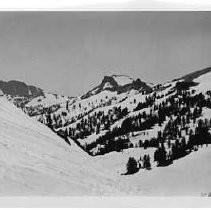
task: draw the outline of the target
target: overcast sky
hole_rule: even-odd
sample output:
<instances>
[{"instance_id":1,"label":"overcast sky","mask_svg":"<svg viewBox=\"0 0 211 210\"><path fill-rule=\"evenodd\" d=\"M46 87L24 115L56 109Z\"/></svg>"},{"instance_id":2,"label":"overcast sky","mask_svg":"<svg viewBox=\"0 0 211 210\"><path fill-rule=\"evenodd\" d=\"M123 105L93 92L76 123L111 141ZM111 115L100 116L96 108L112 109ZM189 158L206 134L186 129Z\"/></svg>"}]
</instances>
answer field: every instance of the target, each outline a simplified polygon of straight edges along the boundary
<instances>
[{"instance_id":1,"label":"overcast sky","mask_svg":"<svg viewBox=\"0 0 211 210\"><path fill-rule=\"evenodd\" d=\"M23 81L29 84L36 85L47 90L71 96L82 94L99 83L104 75L115 74L126 74L144 81L156 83L173 79L187 73L207 67L211 65L211 12L145 12L140 12L0 12L0 79L6 80L10 80L14 79Z\"/></svg>"}]
</instances>

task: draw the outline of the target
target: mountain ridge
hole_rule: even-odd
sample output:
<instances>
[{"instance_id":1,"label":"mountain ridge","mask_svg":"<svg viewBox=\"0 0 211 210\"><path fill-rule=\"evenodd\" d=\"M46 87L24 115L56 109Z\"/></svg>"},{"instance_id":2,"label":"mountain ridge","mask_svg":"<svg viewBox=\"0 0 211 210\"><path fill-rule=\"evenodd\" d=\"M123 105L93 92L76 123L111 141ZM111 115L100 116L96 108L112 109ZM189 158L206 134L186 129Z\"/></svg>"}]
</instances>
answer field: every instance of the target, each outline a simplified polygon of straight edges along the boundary
<instances>
[{"instance_id":1,"label":"mountain ridge","mask_svg":"<svg viewBox=\"0 0 211 210\"><path fill-rule=\"evenodd\" d=\"M172 81L183 80L187 82L193 82L194 79L196 79L204 74L206 74L210 72L211 72L211 67L206 67L208 68L204 68L200 70L194 71L184 75L185 76L182 76L177 79L176 79Z\"/></svg>"},{"instance_id":2,"label":"mountain ridge","mask_svg":"<svg viewBox=\"0 0 211 210\"><path fill-rule=\"evenodd\" d=\"M135 80L128 76L124 75L117 75L105 76L101 83L82 97L74 98L63 97L53 94L37 97L26 103L23 108L26 113L47 125L66 139L67 136L71 137L77 144L90 154L95 155L112 151L112 148L103 150L109 139L124 138L128 135L133 139L130 133L137 132L140 136L143 130L149 130L153 128L154 134L146 135L143 141L157 137L159 130L163 131L160 126L165 125L167 117L173 116L180 113L181 103L187 103L187 96L191 102L194 98L202 100L204 104L199 104L202 102L197 102L196 106L200 109L200 116L203 112L202 108L209 107L209 102L206 98L210 87L208 83L204 79L199 82L194 82L203 75L210 73L210 67L202 70L193 72L175 80L149 88L145 83L138 79ZM124 147L134 146L138 144L138 140L132 140L128 139ZM191 112L190 107L186 107L185 112ZM200 95L202 88L204 96ZM168 103L170 103L170 108L167 107ZM160 112L164 117L161 117ZM173 104L175 103L177 107ZM193 115L193 113L188 114ZM151 131L146 132L151 133Z\"/></svg>"},{"instance_id":3,"label":"mountain ridge","mask_svg":"<svg viewBox=\"0 0 211 210\"><path fill-rule=\"evenodd\" d=\"M119 93L121 93L129 91L133 89L134 90L140 90L144 91L149 92L152 90L150 86L149 86L144 82L143 82L139 79L133 79L130 77L126 75L121 75L114 74L109 76L104 76L104 77L99 85L95 87L91 90L89 91L85 94L81 96L81 99L85 99L95 94L97 94L103 91L104 90L116 91Z\"/></svg>"},{"instance_id":4,"label":"mountain ridge","mask_svg":"<svg viewBox=\"0 0 211 210\"><path fill-rule=\"evenodd\" d=\"M32 85L28 85L25 83L17 80L13 80L5 81L1 80L0 83L0 88L3 92L5 94L13 96L28 97L35 97L43 95L43 91L42 89Z\"/></svg>"}]
</instances>

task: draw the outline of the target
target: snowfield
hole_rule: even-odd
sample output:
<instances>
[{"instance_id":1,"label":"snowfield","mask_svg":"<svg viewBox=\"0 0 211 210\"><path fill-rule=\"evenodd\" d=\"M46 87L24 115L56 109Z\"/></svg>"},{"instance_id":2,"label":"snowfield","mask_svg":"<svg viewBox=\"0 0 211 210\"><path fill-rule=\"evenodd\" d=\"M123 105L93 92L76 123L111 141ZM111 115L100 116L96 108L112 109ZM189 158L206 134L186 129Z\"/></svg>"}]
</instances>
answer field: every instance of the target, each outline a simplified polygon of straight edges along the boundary
<instances>
[{"instance_id":1,"label":"snowfield","mask_svg":"<svg viewBox=\"0 0 211 210\"><path fill-rule=\"evenodd\" d=\"M119 86L123 86L127 84L132 83L134 81L131 77L124 75L114 75L111 77L113 77Z\"/></svg>"},{"instance_id":2,"label":"snowfield","mask_svg":"<svg viewBox=\"0 0 211 210\"><path fill-rule=\"evenodd\" d=\"M27 105L27 107L40 105L44 107L48 107L56 104L66 103L66 102L68 99L68 97L58 95L50 93L45 93L45 96L41 96L37 97L30 101Z\"/></svg>"},{"instance_id":3,"label":"snowfield","mask_svg":"<svg viewBox=\"0 0 211 210\"><path fill-rule=\"evenodd\" d=\"M82 151L72 142L71 147L66 144L63 139L60 138L48 128L35 120L31 119L13 105L7 102L5 98L0 97L0 181L1 186L0 191L0 195L8 196L13 195L61 195L95 195L108 194L117 192L115 185L115 179L111 177L110 173L97 164L87 154Z\"/></svg>"},{"instance_id":4,"label":"snowfield","mask_svg":"<svg viewBox=\"0 0 211 210\"><path fill-rule=\"evenodd\" d=\"M211 85L210 80L211 82L211 72L208 73L203 75L202 75L199 77L195 79L194 78L194 82L199 83L195 88L192 89L194 89L198 92L200 93L200 92L204 93L208 90L211 90Z\"/></svg>"},{"instance_id":5,"label":"snowfield","mask_svg":"<svg viewBox=\"0 0 211 210\"><path fill-rule=\"evenodd\" d=\"M211 168L210 164L211 158L211 146L209 145L208 147L198 148L200 149L196 152L191 153L183 158L176 161L171 165L167 167L153 167L153 169L148 171L146 170L140 169L138 173L131 175L127 175L119 176L119 181L122 186L127 186L130 191L127 193L131 195L150 196L201 196L204 194L208 195L211 191L211 178L210 180ZM113 152L102 156L95 157L97 162L102 164L104 168L110 168L110 170L118 174L125 173L125 167L122 167L127 164L128 157L134 157L137 159L144 154L151 154L153 149L148 149L144 151L143 148L127 149L122 153Z\"/></svg>"}]
</instances>

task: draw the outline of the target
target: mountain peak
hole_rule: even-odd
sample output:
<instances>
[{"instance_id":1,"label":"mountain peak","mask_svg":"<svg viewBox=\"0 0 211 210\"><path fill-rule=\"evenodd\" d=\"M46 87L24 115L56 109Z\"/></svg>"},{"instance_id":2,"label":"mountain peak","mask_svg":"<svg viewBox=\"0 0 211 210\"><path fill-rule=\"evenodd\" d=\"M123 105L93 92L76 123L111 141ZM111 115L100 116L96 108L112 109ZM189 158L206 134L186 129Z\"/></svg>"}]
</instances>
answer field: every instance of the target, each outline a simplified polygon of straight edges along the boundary
<instances>
[{"instance_id":1,"label":"mountain peak","mask_svg":"<svg viewBox=\"0 0 211 210\"><path fill-rule=\"evenodd\" d=\"M101 83L102 84L104 85L105 83L106 85L107 86L103 88L107 89L108 87L112 88L110 87L117 87L124 86L128 84L130 84L135 81L134 79L126 75L122 75L112 74L114 75L110 75L104 76L104 77ZM109 82L109 86L108 84Z\"/></svg>"},{"instance_id":2,"label":"mountain peak","mask_svg":"<svg viewBox=\"0 0 211 210\"><path fill-rule=\"evenodd\" d=\"M105 90L114 91L112 92L117 91L117 93L121 93L129 91L133 89L136 90L142 90L148 92L152 91L151 90L151 87L146 84L146 83L141 81L140 79L136 79L136 80L130 77L131 76L124 75L118 74L120 75L114 74L109 76L104 76L104 77L100 85L97 86L87 93L80 98L84 99L87 98L93 95L95 95Z\"/></svg>"},{"instance_id":3,"label":"mountain peak","mask_svg":"<svg viewBox=\"0 0 211 210\"><path fill-rule=\"evenodd\" d=\"M25 84L26 83L19 81L15 80L11 80L7 82L5 81L0 81L0 88L3 93L9 95L14 96L27 97L31 96L35 97L38 96L43 95L43 90L34 86Z\"/></svg>"}]
</instances>

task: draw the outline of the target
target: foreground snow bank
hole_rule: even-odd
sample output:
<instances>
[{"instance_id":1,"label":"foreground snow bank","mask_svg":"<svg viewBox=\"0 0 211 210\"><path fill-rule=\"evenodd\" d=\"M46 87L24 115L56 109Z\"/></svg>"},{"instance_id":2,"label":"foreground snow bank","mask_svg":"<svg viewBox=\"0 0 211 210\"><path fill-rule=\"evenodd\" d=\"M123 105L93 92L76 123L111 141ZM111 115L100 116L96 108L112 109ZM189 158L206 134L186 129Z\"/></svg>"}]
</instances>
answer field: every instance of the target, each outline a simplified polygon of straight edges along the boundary
<instances>
[{"instance_id":1,"label":"foreground snow bank","mask_svg":"<svg viewBox=\"0 0 211 210\"><path fill-rule=\"evenodd\" d=\"M119 181L123 187L124 186L127 185L128 189L129 189L128 194L145 196L198 196L209 195L211 192L211 181L210 177L211 171L211 144L207 147L199 148L198 152L193 152L183 158L177 160L171 165L167 167L154 167L150 170L140 169L138 173L131 175L127 175L119 176ZM113 152L103 156L99 156L98 160L105 168L109 168L114 172L119 174L124 170L129 157L133 157L136 159L141 155L143 156L144 153L151 152L138 148L136 149L131 149L127 150L122 153Z\"/></svg>"},{"instance_id":2,"label":"foreground snow bank","mask_svg":"<svg viewBox=\"0 0 211 210\"><path fill-rule=\"evenodd\" d=\"M171 165L167 167L161 168L156 168L147 174L141 174L141 172L136 175L140 177L137 180L135 175L133 178L138 184L140 188L144 188L148 190L145 194L155 195L176 196L181 196L185 195L192 196L201 196L202 194L211 192L211 178L210 180L211 168L210 164L211 158L211 146L207 147L204 146L204 148L200 148L197 152L194 152L183 158L176 161Z\"/></svg>"},{"instance_id":3,"label":"foreground snow bank","mask_svg":"<svg viewBox=\"0 0 211 210\"><path fill-rule=\"evenodd\" d=\"M95 195L115 193L116 192L114 180L110 178L109 173L91 160L89 156L74 145L74 144L70 147L60 138L54 133L50 129L25 115L23 112L8 102L2 97L0 97L0 186L0 195L84 195Z\"/></svg>"}]
</instances>

